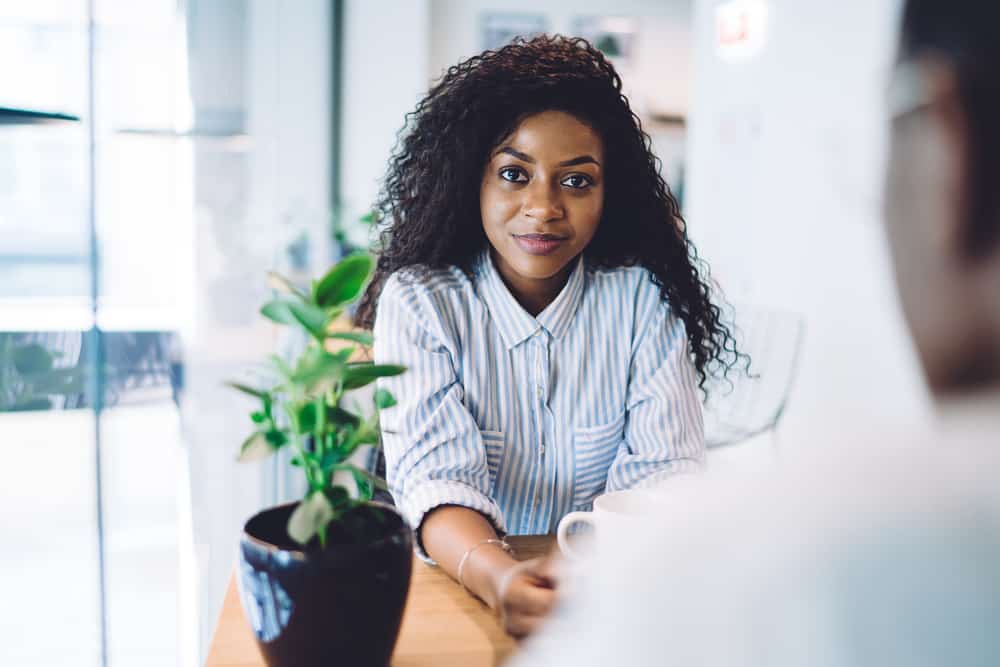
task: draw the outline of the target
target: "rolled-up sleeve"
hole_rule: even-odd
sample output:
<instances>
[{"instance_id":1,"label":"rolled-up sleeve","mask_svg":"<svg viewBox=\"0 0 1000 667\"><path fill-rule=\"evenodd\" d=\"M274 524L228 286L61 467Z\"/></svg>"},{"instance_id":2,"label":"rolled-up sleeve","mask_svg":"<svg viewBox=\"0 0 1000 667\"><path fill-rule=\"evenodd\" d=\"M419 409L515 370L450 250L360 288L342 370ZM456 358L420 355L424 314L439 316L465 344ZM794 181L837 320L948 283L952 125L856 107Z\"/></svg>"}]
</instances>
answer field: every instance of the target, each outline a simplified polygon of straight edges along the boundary
<instances>
[{"instance_id":1,"label":"rolled-up sleeve","mask_svg":"<svg viewBox=\"0 0 1000 667\"><path fill-rule=\"evenodd\" d=\"M641 295L648 303L635 343L630 369L627 396L627 416L624 441L608 473L607 491L656 485L675 473L701 471L705 457L703 418L696 372L688 351L688 340L683 322L673 315L667 303L660 298L658 291L650 293L651 284L646 286Z\"/></svg>"},{"instance_id":2,"label":"rolled-up sleeve","mask_svg":"<svg viewBox=\"0 0 1000 667\"><path fill-rule=\"evenodd\" d=\"M459 505L478 511L486 517L500 533L506 532L501 511L490 495L490 483L486 452L478 426L464 404L464 390L456 375L454 364L455 343L449 341L439 313L434 312L434 298L419 283L403 280L396 274L386 282L379 300L374 330L376 363L403 364L409 369L400 376L380 379L378 385L394 394L398 404L381 413L382 444L385 453L387 480L391 492L401 512L417 533L417 554L427 559L420 537L420 526L428 512L442 505Z\"/></svg>"}]
</instances>

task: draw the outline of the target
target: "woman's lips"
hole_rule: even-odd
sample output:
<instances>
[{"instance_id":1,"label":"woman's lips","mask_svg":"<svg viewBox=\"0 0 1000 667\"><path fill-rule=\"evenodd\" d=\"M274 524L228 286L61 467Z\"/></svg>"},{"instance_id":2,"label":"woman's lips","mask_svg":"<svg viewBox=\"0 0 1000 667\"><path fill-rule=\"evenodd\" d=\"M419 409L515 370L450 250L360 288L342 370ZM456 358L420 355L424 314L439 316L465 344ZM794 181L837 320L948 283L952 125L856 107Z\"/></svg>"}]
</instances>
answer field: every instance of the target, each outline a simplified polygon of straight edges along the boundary
<instances>
[{"instance_id":1,"label":"woman's lips","mask_svg":"<svg viewBox=\"0 0 1000 667\"><path fill-rule=\"evenodd\" d=\"M521 249L530 254L535 255L547 255L556 251L567 239L563 237L541 234L526 234L524 235L514 235L515 240Z\"/></svg>"}]
</instances>

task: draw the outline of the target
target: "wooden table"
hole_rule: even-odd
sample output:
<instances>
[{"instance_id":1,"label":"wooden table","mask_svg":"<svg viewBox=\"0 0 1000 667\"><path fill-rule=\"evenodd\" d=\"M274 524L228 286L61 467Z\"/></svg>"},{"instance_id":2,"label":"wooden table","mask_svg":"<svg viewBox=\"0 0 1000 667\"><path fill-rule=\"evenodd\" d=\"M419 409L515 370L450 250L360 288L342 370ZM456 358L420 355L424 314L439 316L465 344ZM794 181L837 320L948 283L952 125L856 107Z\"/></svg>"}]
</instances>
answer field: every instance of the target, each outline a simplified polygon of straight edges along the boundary
<instances>
[{"instance_id":1,"label":"wooden table","mask_svg":"<svg viewBox=\"0 0 1000 667\"><path fill-rule=\"evenodd\" d=\"M493 667L512 653L517 643L503 631L498 619L488 607L470 595L440 570L427 565L415 558L413 576L401 630L391 663L393 667L420 667L426 665L445 667ZM221 613L210 647L205 667L263 667L264 663L249 626L243 615L235 580L231 576ZM509 540L521 560L545 554L553 547L553 536L510 536Z\"/></svg>"}]
</instances>

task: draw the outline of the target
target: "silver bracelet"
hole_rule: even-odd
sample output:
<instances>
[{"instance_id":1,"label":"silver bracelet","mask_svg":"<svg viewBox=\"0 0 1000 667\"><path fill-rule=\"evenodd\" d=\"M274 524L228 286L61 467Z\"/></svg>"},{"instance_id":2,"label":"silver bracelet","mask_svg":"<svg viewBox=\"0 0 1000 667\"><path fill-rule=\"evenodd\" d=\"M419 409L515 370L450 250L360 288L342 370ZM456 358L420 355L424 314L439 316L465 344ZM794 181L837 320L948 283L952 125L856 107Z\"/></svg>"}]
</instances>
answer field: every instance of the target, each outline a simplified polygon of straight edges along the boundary
<instances>
[{"instance_id":1,"label":"silver bracelet","mask_svg":"<svg viewBox=\"0 0 1000 667\"><path fill-rule=\"evenodd\" d=\"M459 562L457 570L457 579L464 589L469 590L464 581L463 576L464 567L470 555L476 550L483 546L491 544L495 544L499 546L510 555L514 555L514 551L510 544L504 540L491 538L480 542L468 549L463 555Z\"/></svg>"}]
</instances>

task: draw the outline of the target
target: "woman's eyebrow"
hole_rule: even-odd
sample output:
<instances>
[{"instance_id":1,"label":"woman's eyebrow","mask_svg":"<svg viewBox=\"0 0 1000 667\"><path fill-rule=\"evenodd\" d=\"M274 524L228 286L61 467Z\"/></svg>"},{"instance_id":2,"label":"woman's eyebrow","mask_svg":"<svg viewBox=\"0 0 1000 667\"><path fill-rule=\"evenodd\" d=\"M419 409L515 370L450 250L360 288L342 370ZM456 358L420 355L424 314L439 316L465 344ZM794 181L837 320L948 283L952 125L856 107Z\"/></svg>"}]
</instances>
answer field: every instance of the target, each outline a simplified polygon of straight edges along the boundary
<instances>
[{"instance_id":1,"label":"woman's eyebrow","mask_svg":"<svg viewBox=\"0 0 1000 667\"><path fill-rule=\"evenodd\" d=\"M592 155L583 155L558 163L558 166L562 167L567 166L573 166L588 163L592 163L599 166L601 165ZM504 146L497 151L497 154L502 153L508 154L522 161L534 164L537 160L529 155L521 152L509 146Z\"/></svg>"},{"instance_id":2,"label":"woman's eyebrow","mask_svg":"<svg viewBox=\"0 0 1000 667\"><path fill-rule=\"evenodd\" d=\"M558 166L573 166L587 163L591 163L600 166L600 163L593 157L589 155L583 155L578 157L565 161L559 163Z\"/></svg>"},{"instance_id":3,"label":"woman's eyebrow","mask_svg":"<svg viewBox=\"0 0 1000 667\"><path fill-rule=\"evenodd\" d=\"M502 153L508 154L522 161L530 163L535 163L536 161L534 158L513 148L508 146L505 146L497 151L497 154Z\"/></svg>"}]
</instances>

